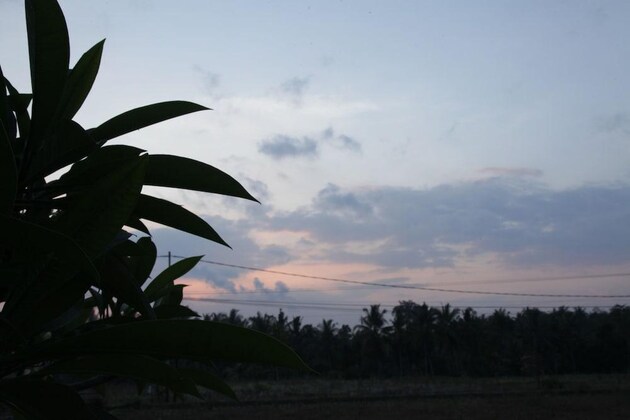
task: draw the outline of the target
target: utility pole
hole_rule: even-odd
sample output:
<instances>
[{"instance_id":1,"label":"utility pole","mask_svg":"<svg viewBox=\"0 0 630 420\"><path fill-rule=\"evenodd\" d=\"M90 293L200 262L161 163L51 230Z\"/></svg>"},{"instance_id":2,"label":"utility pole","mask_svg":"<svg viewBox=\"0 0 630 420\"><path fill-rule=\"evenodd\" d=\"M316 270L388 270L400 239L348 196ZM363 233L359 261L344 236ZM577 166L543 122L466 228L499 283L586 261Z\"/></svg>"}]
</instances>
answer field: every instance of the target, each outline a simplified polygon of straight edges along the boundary
<instances>
[{"instance_id":1,"label":"utility pole","mask_svg":"<svg viewBox=\"0 0 630 420\"><path fill-rule=\"evenodd\" d=\"M168 265L170 268L171 264L171 251L168 251Z\"/></svg>"}]
</instances>

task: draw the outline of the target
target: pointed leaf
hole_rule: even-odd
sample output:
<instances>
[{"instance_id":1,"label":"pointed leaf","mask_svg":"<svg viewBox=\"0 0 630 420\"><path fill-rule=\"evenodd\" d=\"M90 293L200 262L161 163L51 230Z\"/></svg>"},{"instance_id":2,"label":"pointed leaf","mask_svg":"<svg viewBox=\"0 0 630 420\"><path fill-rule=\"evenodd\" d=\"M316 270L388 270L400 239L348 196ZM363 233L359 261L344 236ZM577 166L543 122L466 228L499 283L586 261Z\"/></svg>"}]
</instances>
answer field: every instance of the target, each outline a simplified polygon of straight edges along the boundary
<instances>
[{"instance_id":1,"label":"pointed leaf","mask_svg":"<svg viewBox=\"0 0 630 420\"><path fill-rule=\"evenodd\" d=\"M169 305L163 304L153 309L158 319L188 318L196 318L200 316L200 315L191 309L186 306L178 305Z\"/></svg>"},{"instance_id":2,"label":"pointed leaf","mask_svg":"<svg viewBox=\"0 0 630 420\"><path fill-rule=\"evenodd\" d=\"M26 0L25 3L32 87L33 91L33 128L35 137L41 136L49 127L56 112L67 78L69 63L69 46L68 33L65 19L57 1L45 0ZM35 151L39 145L33 144L30 149Z\"/></svg>"},{"instance_id":3,"label":"pointed leaf","mask_svg":"<svg viewBox=\"0 0 630 420\"><path fill-rule=\"evenodd\" d=\"M122 167L126 165L132 165L144 151L144 150L130 146L121 145L103 147L90 154L89 158L76 162L68 172L61 176L59 180L50 182L49 185L56 187L66 192L70 192L78 187L82 187L90 185L102 178L117 172Z\"/></svg>"},{"instance_id":4,"label":"pointed leaf","mask_svg":"<svg viewBox=\"0 0 630 420\"><path fill-rule=\"evenodd\" d=\"M135 267L134 274L137 281L140 286L148 279L154 267L157 256L157 249L150 237L142 237L137 242L137 246L142 250L141 253L134 258L135 262Z\"/></svg>"},{"instance_id":5,"label":"pointed leaf","mask_svg":"<svg viewBox=\"0 0 630 420\"><path fill-rule=\"evenodd\" d=\"M14 324L26 329L36 329L65 312L83 297L90 281L94 283L98 283L98 273L84 251L69 237L60 233L10 216L0 215L0 249L11 250L10 254L15 265L20 268L22 280L5 304L3 312ZM81 271L84 276L77 276Z\"/></svg>"},{"instance_id":6,"label":"pointed leaf","mask_svg":"<svg viewBox=\"0 0 630 420\"><path fill-rule=\"evenodd\" d=\"M5 77L5 83L9 93L8 102L11 110L15 113L19 130L20 139L22 144L28 138L30 133L31 119L28 110L29 105L32 99L32 95L24 94L20 94ZM22 151L21 148L15 148L14 152L19 155Z\"/></svg>"},{"instance_id":7,"label":"pointed leaf","mask_svg":"<svg viewBox=\"0 0 630 420\"><path fill-rule=\"evenodd\" d=\"M47 176L64 167L80 160L96 149L96 144L79 124L70 120L66 120L59 123L59 124L51 135L47 137L41 149L34 157L29 168L28 180L39 178Z\"/></svg>"},{"instance_id":8,"label":"pointed leaf","mask_svg":"<svg viewBox=\"0 0 630 420\"><path fill-rule=\"evenodd\" d=\"M183 299L183 289L188 285L178 284L173 284L158 291L157 294L153 295L154 299L151 299L156 301L154 305L157 307L164 305L172 306L176 305L180 305Z\"/></svg>"},{"instance_id":9,"label":"pointed leaf","mask_svg":"<svg viewBox=\"0 0 630 420\"><path fill-rule=\"evenodd\" d=\"M109 140L163 121L195 112L209 109L206 107L186 101L168 101L154 104L138 108L128 111L113 118L93 129L89 130L94 139L100 144L103 144Z\"/></svg>"},{"instance_id":10,"label":"pointed leaf","mask_svg":"<svg viewBox=\"0 0 630 420\"><path fill-rule=\"evenodd\" d=\"M149 284L145 290L145 294L150 302L160 297L159 293L163 290L173 285L173 281L181 277L191 270L200 261L203 256L196 256L183 259L170 266L163 271Z\"/></svg>"},{"instance_id":11,"label":"pointed leaf","mask_svg":"<svg viewBox=\"0 0 630 420\"><path fill-rule=\"evenodd\" d=\"M66 419L96 419L79 395L69 387L49 381L12 379L0 381L0 400L9 406L27 419L47 420Z\"/></svg>"},{"instance_id":12,"label":"pointed leaf","mask_svg":"<svg viewBox=\"0 0 630 420\"><path fill-rule=\"evenodd\" d=\"M229 247L229 246L208 223L198 216L182 207L169 201L142 194L138 202L134 214L135 217L148 220L199 236Z\"/></svg>"},{"instance_id":13,"label":"pointed leaf","mask_svg":"<svg viewBox=\"0 0 630 420\"><path fill-rule=\"evenodd\" d=\"M0 120L0 206L0 213L9 213L12 208L17 192L17 185L18 175L10 140L5 130L2 122Z\"/></svg>"},{"instance_id":14,"label":"pointed leaf","mask_svg":"<svg viewBox=\"0 0 630 420\"><path fill-rule=\"evenodd\" d=\"M184 375L200 386L217 392L227 396L237 401L237 397L233 390L220 378L212 373L205 370L185 368L179 368L178 370Z\"/></svg>"},{"instance_id":15,"label":"pointed leaf","mask_svg":"<svg viewBox=\"0 0 630 420\"><path fill-rule=\"evenodd\" d=\"M80 108L89 94L99 70L103 48L105 40L102 40L86 52L79 60L73 69L71 70L66 83L60 105L60 118L69 120L73 118Z\"/></svg>"},{"instance_id":16,"label":"pointed leaf","mask_svg":"<svg viewBox=\"0 0 630 420\"><path fill-rule=\"evenodd\" d=\"M130 219L125 223L127 227L135 229L148 235L150 235L150 231L149 231L147 226L139 219L138 218L130 217Z\"/></svg>"},{"instance_id":17,"label":"pointed leaf","mask_svg":"<svg viewBox=\"0 0 630 420\"><path fill-rule=\"evenodd\" d=\"M257 201L257 200L246 191L244 187L229 175L210 165L191 159L170 155L150 155L145 182L146 185L180 188L232 196Z\"/></svg>"},{"instance_id":18,"label":"pointed leaf","mask_svg":"<svg viewBox=\"0 0 630 420\"><path fill-rule=\"evenodd\" d=\"M311 371L293 350L275 338L256 331L224 323L198 320L146 320L126 323L69 337L57 342L46 343L25 357L71 357L77 355L100 354L137 354L158 357L174 357L188 359L197 359L210 361L215 359L228 361L269 364Z\"/></svg>"},{"instance_id":19,"label":"pointed leaf","mask_svg":"<svg viewBox=\"0 0 630 420\"><path fill-rule=\"evenodd\" d=\"M100 265L101 281L101 289L105 290L118 299L118 303L125 303L129 305L146 317L150 319L156 318L148 299L142 291L138 282L134 276L131 268L126 261L126 260L115 255L112 251L106 255Z\"/></svg>"},{"instance_id":20,"label":"pointed leaf","mask_svg":"<svg viewBox=\"0 0 630 420\"><path fill-rule=\"evenodd\" d=\"M14 114L12 113L8 98L6 85L5 84L5 80L1 66L0 69L0 122L4 125L6 133L11 141L14 141L16 134L16 120Z\"/></svg>"},{"instance_id":21,"label":"pointed leaf","mask_svg":"<svg viewBox=\"0 0 630 420\"><path fill-rule=\"evenodd\" d=\"M81 162L85 165L80 172L84 175L87 181L92 180L91 184L81 192L68 197L73 203L63 212L56 224L57 228L75 239L90 256L94 257L101 254L120 231L129 218L134 208L141 191L146 164L146 156L139 156L114 162L97 160L96 164L91 159L96 153ZM68 178L62 177L59 182L67 183L69 178L81 183L81 180L73 179L78 175L68 173ZM94 176L102 172L104 176L94 179ZM104 172L101 165L112 169Z\"/></svg>"},{"instance_id":22,"label":"pointed leaf","mask_svg":"<svg viewBox=\"0 0 630 420\"><path fill-rule=\"evenodd\" d=\"M117 354L107 355L92 355L76 359L61 360L39 371L36 375L44 375L64 373L69 374L89 374L121 376L145 381L168 387L175 392L188 394L200 397L193 380L167 364L154 358L130 354Z\"/></svg>"}]
</instances>

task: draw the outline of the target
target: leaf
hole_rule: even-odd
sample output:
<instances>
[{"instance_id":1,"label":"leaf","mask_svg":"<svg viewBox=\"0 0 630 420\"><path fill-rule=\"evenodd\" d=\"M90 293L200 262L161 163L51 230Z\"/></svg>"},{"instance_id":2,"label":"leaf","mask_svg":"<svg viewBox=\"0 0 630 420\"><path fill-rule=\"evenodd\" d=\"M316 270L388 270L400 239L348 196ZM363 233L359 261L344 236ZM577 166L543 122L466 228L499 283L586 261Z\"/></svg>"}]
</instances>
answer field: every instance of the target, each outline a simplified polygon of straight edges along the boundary
<instances>
[{"instance_id":1,"label":"leaf","mask_svg":"<svg viewBox=\"0 0 630 420\"><path fill-rule=\"evenodd\" d=\"M293 350L275 338L256 331L224 323L198 320L146 320L126 323L69 337L56 342L44 344L21 357L33 358L66 357L94 354L137 354L155 357L194 359L210 361L214 359L238 362L268 364L311 371Z\"/></svg>"},{"instance_id":2,"label":"leaf","mask_svg":"<svg viewBox=\"0 0 630 420\"><path fill-rule=\"evenodd\" d=\"M227 385L222 379L212 373L205 370L185 368L178 368L179 371L198 385L225 395L235 400L238 399L232 388Z\"/></svg>"},{"instance_id":3,"label":"leaf","mask_svg":"<svg viewBox=\"0 0 630 420\"><path fill-rule=\"evenodd\" d=\"M191 159L170 155L150 155L145 181L145 185L179 188L219 194L242 198L258 202L254 197L249 194L241 184L229 175L210 165Z\"/></svg>"},{"instance_id":4,"label":"leaf","mask_svg":"<svg viewBox=\"0 0 630 420\"><path fill-rule=\"evenodd\" d=\"M11 141L14 141L16 134L16 122L14 114L11 111L7 94L7 89L5 84L5 80L1 66L0 69L0 122L4 127L7 135Z\"/></svg>"},{"instance_id":5,"label":"leaf","mask_svg":"<svg viewBox=\"0 0 630 420\"><path fill-rule=\"evenodd\" d=\"M176 305L180 305L183 299L183 289L188 285L178 284L172 284L160 290L155 296L155 306L158 307L162 305L166 305L171 306Z\"/></svg>"},{"instance_id":6,"label":"leaf","mask_svg":"<svg viewBox=\"0 0 630 420\"><path fill-rule=\"evenodd\" d=\"M62 175L59 180L50 182L49 185L60 189L66 192L70 192L78 188L88 186L101 179L119 171L121 167L137 162L138 157L145 151L131 146L121 145L101 147L95 151L87 158L77 162L71 167L70 171Z\"/></svg>"},{"instance_id":7,"label":"leaf","mask_svg":"<svg viewBox=\"0 0 630 420\"><path fill-rule=\"evenodd\" d=\"M98 283L98 273L84 251L71 238L58 232L10 216L0 215L0 248L9 249L14 263L21 268L19 288L13 287L12 293L4 305L3 312L10 321L26 329L36 329L63 313L84 296L89 281ZM78 273L83 273L83 277L77 277Z\"/></svg>"},{"instance_id":8,"label":"leaf","mask_svg":"<svg viewBox=\"0 0 630 420\"><path fill-rule=\"evenodd\" d=\"M151 357L129 354L99 354L75 359L61 360L39 371L36 375L44 375L64 373L69 374L89 374L122 376L145 381L169 387L173 392L190 394L197 397L201 397L195 386L194 382L176 369L163 362Z\"/></svg>"},{"instance_id":9,"label":"leaf","mask_svg":"<svg viewBox=\"0 0 630 420\"><path fill-rule=\"evenodd\" d=\"M103 144L109 140L163 121L195 112L209 109L206 107L186 101L168 101L154 104L133 109L117 116L90 130L90 133L99 144Z\"/></svg>"},{"instance_id":10,"label":"leaf","mask_svg":"<svg viewBox=\"0 0 630 420\"><path fill-rule=\"evenodd\" d=\"M24 143L25 139L29 138L31 122L30 116L28 112L28 107L32 99L32 95L24 94L20 94L5 77L4 81L9 92L8 103L13 112L15 112L20 135L21 143ZM17 154L21 154L22 148L13 150Z\"/></svg>"},{"instance_id":11,"label":"leaf","mask_svg":"<svg viewBox=\"0 0 630 420\"><path fill-rule=\"evenodd\" d=\"M171 305L163 304L154 308L154 311L158 319L188 318L199 317L199 314L194 311L186 306L178 305Z\"/></svg>"},{"instance_id":12,"label":"leaf","mask_svg":"<svg viewBox=\"0 0 630 420\"><path fill-rule=\"evenodd\" d=\"M139 239L136 243L139 249L141 249L141 253L134 258L135 264L134 275L140 286L148 279L154 267L157 256L157 249L150 237L144 237Z\"/></svg>"},{"instance_id":13,"label":"leaf","mask_svg":"<svg viewBox=\"0 0 630 420\"><path fill-rule=\"evenodd\" d=\"M198 216L182 207L169 201L142 194L139 199L134 212L134 217L145 219L205 238L223 245L230 247L208 223Z\"/></svg>"},{"instance_id":14,"label":"leaf","mask_svg":"<svg viewBox=\"0 0 630 420\"><path fill-rule=\"evenodd\" d=\"M181 277L191 270L200 261L203 256L196 256L183 259L170 266L163 271L149 284L145 290L145 294L150 302L160 297L159 293L163 290L173 285L173 281Z\"/></svg>"},{"instance_id":15,"label":"leaf","mask_svg":"<svg viewBox=\"0 0 630 420\"><path fill-rule=\"evenodd\" d=\"M150 319L156 318L149 301L141 289L130 267L125 260L113 254L115 252L111 252L103 257L103 261L100 267L101 279L101 289L107 291L112 295L118 298L118 303L125 303L131 306L143 315Z\"/></svg>"},{"instance_id":16,"label":"leaf","mask_svg":"<svg viewBox=\"0 0 630 420\"><path fill-rule=\"evenodd\" d=\"M49 381L37 380L12 379L0 381L0 400L28 419L46 420L67 419L96 419L79 395L74 391L70 387Z\"/></svg>"},{"instance_id":17,"label":"leaf","mask_svg":"<svg viewBox=\"0 0 630 420\"><path fill-rule=\"evenodd\" d=\"M13 207L13 205L17 192L18 175L10 140L4 128L4 124L0 120L0 208L0 213L9 213Z\"/></svg>"},{"instance_id":18,"label":"leaf","mask_svg":"<svg viewBox=\"0 0 630 420\"><path fill-rule=\"evenodd\" d=\"M103 47L105 40L102 40L84 53L70 73L67 80L59 106L61 119L66 120L72 119L81 107L88 95L93 85L99 70L102 55Z\"/></svg>"},{"instance_id":19,"label":"leaf","mask_svg":"<svg viewBox=\"0 0 630 420\"><path fill-rule=\"evenodd\" d=\"M57 1L45 0L25 0L32 90L33 88L33 124L32 129L35 137L31 136L31 142L36 138L44 134L51 124L64 88L68 72L70 51L69 46L68 33L65 19ZM30 148L34 150L38 149L38 144L33 144Z\"/></svg>"},{"instance_id":20,"label":"leaf","mask_svg":"<svg viewBox=\"0 0 630 420\"><path fill-rule=\"evenodd\" d=\"M130 217L131 218L127 221L125 225L131 228L135 229L148 235L150 235L150 232L145 224L139 219L138 218Z\"/></svg>"},{"instance_id":21,"label":"leaf","mask_svg":"<svg viewBox=\"0 0 630 420\"><path fill-rule=\"evenodd\" d=\"M58 229L72 237L85 249L89 256L94 257L101 254L116 236L129 218L135 206L141 190L146 164L146 156L129 157L112 162L98 158L92 159L95 153L83 161L84 165L79 170L86 182L91 181L88 187L78 193L68 197L73 203L64 211L56 222ZM69 178L76 179L77 173L68 176L59 180L67 183ZM104 167L110 170L105 170L103 175L96 177L103 172Z\"/></svg>"},{"instance_id":22,"label":"leaf","mask_svg":"<svg viewBox=\"0 0 630 420\"><path fill-rule=\"evenodd\" d=\"M29 174L26 181L47 176L64 167L80 160L96 149L96 144L79 124L71 120L61 121L52 134L47 138L39 152L35 155L29 169Z\"/></svg>"}]
</instances>

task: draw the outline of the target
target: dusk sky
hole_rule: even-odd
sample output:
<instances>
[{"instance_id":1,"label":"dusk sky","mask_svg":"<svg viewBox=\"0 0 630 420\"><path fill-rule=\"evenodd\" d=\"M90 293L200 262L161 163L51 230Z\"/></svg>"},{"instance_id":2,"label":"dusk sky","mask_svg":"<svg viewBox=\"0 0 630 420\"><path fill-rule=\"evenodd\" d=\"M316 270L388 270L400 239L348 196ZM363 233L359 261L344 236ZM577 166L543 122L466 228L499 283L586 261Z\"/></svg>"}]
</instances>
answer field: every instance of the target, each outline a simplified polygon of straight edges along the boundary
<instances>
[{"instance_id":1,"label":"dusk sky","mask_svg":"<svg viewBox=\"0 0 630 420\"><path fill-rule=\"evenodd\" d=\"M170 153L194 158L220 168L240 181L263 204L193 192L152 189L152 193L172 200L203 216L234 249L229 249L184 233L152 226L160 255L205 255L205 260L352 281L499 293L630 296L630 2L624 1L407 1L188 1L142 0L92 1L60 0L69 28L73 63L96 42L107 38L99 78L76 120L88 129L130 108L173 99L194 101L213 109L141 130L118 140L157 153ZM245 300L250 303L191 301L185 302L201 313L237 308L247 316L259 310L276 314L279 307L316 325L325 317L356 325L362 307L378 302L389 308L403 298L435 305L473 306L481 313L500 306L607 306L630 303L630 298L489 295L366 286L252 271L201 263L184 281L188 298ZM0 0L0 61L4 73L20 91L30 91L23 1Z\"/></svg>"}]
</instances>

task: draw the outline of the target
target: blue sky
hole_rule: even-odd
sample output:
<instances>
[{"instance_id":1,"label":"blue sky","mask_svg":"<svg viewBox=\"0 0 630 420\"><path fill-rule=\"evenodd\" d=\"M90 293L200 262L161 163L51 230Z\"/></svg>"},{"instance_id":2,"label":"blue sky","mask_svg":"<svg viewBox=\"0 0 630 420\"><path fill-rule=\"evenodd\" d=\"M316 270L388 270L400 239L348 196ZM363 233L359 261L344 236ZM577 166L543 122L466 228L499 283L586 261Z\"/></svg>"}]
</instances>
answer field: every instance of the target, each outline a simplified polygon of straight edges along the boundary
<instances>
[{"instance_id":1,"label":"blue sky","mask_svg":"<svg viewBox=\"0 0 630 420\"><path fill-rule=\"evenodd\" d=\"M71 34L72 62L97 41L107 37L102 66L93 93L76 119L87 128L127 109L162 100L186 99L214 109L133 133L121 141L158 153L173 153L203 160L237 177L263 204L259 205L189 192L153 191L204 215L234 248L232 252L182 234L157 229L155 236L162 249L180 255L205 254L210 260L354 280L449 286L466 289L561 294L630 294L627 277L516 282L554 277L630 272L630 53L629 34L630 3L622 1L418 2L327 1L323 2L91 1L61 1ZM213 296L289 302L370 303L394 303L399 299L468 305L603 305L628 303L628 299L524 298L362 288L205 265L190 274L190 291L219 293L272 292ZM0 4L0 62L6 75L22 90L29 90L22 1L2 0ZM356 323L357 313L306 311L312 323L326 315ZM191 304L203 313L230 307L198 302ZM343 288L314 293L295 290ZM259 308L251 304L241 308L246 314Z\"/></svg>"}]
</instances>

